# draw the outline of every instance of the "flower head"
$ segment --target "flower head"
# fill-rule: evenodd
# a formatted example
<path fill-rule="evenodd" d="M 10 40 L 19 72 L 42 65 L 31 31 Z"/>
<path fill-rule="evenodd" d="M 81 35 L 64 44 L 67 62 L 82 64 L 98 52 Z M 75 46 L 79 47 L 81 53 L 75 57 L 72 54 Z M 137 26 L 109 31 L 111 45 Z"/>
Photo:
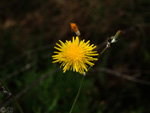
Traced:
<path fill-rule="evenodd" d="M 55 63 L 59 62 L 61 65 L 60 67 L 64 66 L 63 67 L 63 72 L 66 72 L 66 70 L 70 70 L 69 69 L 80 73 L 82 74 L 86 71 L 88 71 L 88 65 L 91 66 L 92 66 L 95 64 L 91 62 L 94 61 L 98 60 L 99 59 L 92 57 L 94 56 L 98 56 L 98 55 L 97 51 L 92 51 L 97 47 L 93 45 L 95 44 L 90 45 L 89 43 L 90 41 L 85 42 L 85 40 L 79 41 L 79 37 L 78 39 L 77 35 L 75 40 L 73 36 L 73 38 L 72 41 L 67 41 L 67 39 L 65 43 L 64 43 L 60 40 L 59 39 L 60 44 L 56 43 L 56 45 L 59 47 L 54 47 L 54 48 L 59 51 L 55 51 L 53 52 L 57 55 L 53 55 L 52 57 L 54 61 L 52 62 Z"/>

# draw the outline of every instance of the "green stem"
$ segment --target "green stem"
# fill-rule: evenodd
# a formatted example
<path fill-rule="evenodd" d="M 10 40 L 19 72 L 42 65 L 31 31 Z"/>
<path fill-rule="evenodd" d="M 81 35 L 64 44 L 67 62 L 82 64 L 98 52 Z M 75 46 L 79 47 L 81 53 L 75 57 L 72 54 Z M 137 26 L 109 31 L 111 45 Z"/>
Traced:
<path fill-rule="evenodd" d="M 79 89 L 78 90 L 77 94 L 74 101 L 70 111 L 69 113 L 72 113 L 72 111 L 75 105 L 78 98 L 83 84 L 83 81 L 85 77 L 83 74 L 82 78 Z M 100 53 L 98 57 L 98 58 L 105 52 L 108 47 L 106 46 Z M 88 69 L 88 72 L 90 70 L 92 66 L 91 65 Z"/>
<path fill-rule="evenodd" d="M 70 112 L 68 113 L 72 113 L 74 107 L 78 98 L 82 87 L 83 81 L 85 77 L 86 76 L 82 76 L 82 78 L 79 89 L 76 96 L 72 106 Z"/>
<path fill-rule="evenodd" d="M 11 96 L 18 109 L 20 112 L 20 113 L 24 113 L 20 105 L 16 99 L 12 94 L 10 91 L 1 79 L 0 80 L 0 81 L 3 86 L 7 92 L 11 93 Z"/>
<path fill-rule="evenodd" d="M 106 46 L 100 53 L 98 57 L 98 60 L 100 56 L 107 50 L 108 46 Z M 91 66 L 89 67 L 87 72 L 93 67 Z M 96 62 L 95 60 L 94 63 Z"/>
<path fill-rule="evenodd" d="M 83 82 L 83 81 L 85 77 L 84 75 L 83 75 L 80 85 L 80 86 L 78 90 L 78 92 L 76 96 L 70 111 L 69 113 L 72 113 L 72 111 L 75 105 L 80 93 Z M 106 46 L 100 53 L 98 57 L 98 60 L 99 58 L 109 47 L 107 44 Z M 115 37 L 116 40 L 120 35 L 122 31 L 120 30 L 118 30 L 114 37 Z M 92 66 L 89 67 L 87 73 L 91 68 Z M 96 62 L 95 60 L 94 63 Z M 86 74 L 85 73 L 85 75 L 86 75 Z"/>

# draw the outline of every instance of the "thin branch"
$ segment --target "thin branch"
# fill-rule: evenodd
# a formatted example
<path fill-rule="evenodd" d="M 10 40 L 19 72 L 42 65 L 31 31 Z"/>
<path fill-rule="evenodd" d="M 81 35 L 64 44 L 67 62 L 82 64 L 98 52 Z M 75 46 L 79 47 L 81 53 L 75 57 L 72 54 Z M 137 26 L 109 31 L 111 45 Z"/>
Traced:
<path fill-rule="evenodd" d="M 55 70 L 54 70 L 42 75 L 41 76 L 41 77 L 37 79 L 30 84 L 20 92 L 14 96 L 16 97 L 14 98 L 18 99 L 28 92 L 30 90 L 36 86 L 41 82 L 47 78 L 53 75 L 54 75 L 54 72 L 55 74 L 58 70 L 59 69 Z M 8 101 L 6 101 L 4 105 L 6 106 L 12 101 L 10 100 Z"/>
<path fill-rule="evenodd" d="M 15 70 L 15 71 L 11 73 L 6 76 L 5 76 L 2 78 L 4 81 L 13 77 L 25 71 L 26 71 L 32 67 L 34 65 L 31 63 L 27 64 L 26 65 L 22 67 L 17 70 Z"/>
<path fill-rule="evenodd" d="M 3 103 L 10 97 L 11 97 L 11 93 L 8 92 L 2 84 L 0 81 L 0 93 L 5 94 L 3 95 L 7 95 L 6 96 L 3 102 L 2 100 L 2 103 L 0 103 L 0 108 L 1 108 Z"/>
<path fill-rule="evenodd" d="M 27 51 L 23 54 L 17 56 L 11 59 L 5 63 L 3 64 L 1 64 L 0 69 L 5 67 L 21 59 L 27 55 L 32 54 L 36 52 L 42 51 L 50 48 L 54 46 L 54 44 L 50 44 L 52 45 L 48 45 L 36 48 L 37 49 L 32 49 Z"/>
<path fill-rule="evenodd" d="M 20 105 L 17 100 L 10 91 L 2 80 L 0 78 L 0 82 L 3 88 L 4 88 L 5 94 L 9 93 L 7 94 L 12 96 L 11 97 L 13 101 L 18 109 L 20 113 L 24 113 Z"/>
<path fill-rule="evenodd" d="M 116 76 L 130 81 L 141 84 L 146 85 L 150 85 L 150 82 L 148 81 L 143 80 L 139 79 L 137 79 L 127 74 L 123 74 L 117 71 L 112 70 L 110 69 L 104 68 L 100 68 L 95 70 L 102 72 L 103 72 Z"/>

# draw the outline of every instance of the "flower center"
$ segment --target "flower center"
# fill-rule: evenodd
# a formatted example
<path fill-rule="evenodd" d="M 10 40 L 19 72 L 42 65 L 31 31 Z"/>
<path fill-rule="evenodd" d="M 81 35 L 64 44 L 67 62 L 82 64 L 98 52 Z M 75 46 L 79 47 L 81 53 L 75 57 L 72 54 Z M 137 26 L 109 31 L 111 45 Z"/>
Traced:
<path fill-rule="evenodd" d="M 80 46 L 76 45 L 73 45 L 69 47 L 66 55 L 67 55 L 68 58 L 72 61 L 77 61 L 82 58 L 82 56 L 85 54 L 82 54 L 82 48 Z"/>

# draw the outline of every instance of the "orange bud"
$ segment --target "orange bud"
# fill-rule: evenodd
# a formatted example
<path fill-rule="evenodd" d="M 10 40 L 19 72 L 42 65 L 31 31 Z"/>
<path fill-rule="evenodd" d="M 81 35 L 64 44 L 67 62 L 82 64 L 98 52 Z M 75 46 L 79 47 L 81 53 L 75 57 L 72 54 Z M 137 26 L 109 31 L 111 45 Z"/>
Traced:
<path fill-rule="evenodd" d="M 77 25 L 74 23 L 70 23 L 70 24 L 72 31 L 74 31 L 78 37 L 79 35 L 80 37 L 80 32 Z"/>

